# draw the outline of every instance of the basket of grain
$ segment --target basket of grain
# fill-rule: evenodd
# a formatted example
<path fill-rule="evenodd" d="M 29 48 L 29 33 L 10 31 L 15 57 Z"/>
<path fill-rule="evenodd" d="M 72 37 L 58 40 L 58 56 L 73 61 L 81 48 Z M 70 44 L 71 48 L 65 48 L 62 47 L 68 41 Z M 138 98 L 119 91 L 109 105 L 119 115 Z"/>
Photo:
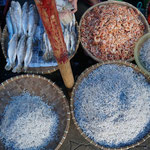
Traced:
<path fill-rule="evenodd" d="M 107 150 L 113 149 L 117 150 L 123 150 L 132 148 L 140 144 L 146 140 L 150 137 L 150 113 L 149 109 L 150 101 L 150 83 L 148 82 L 149 78 L 136 66 L 130 63 L 119 61 L 109 61 L 104 63 L 94 65 L 83 72 L 78 79 L 73 89 L 71 99 L 71 111 L 73 120 L 75 125 L 82 136 L 92 144 L 99 148 Z"/>
<path fill-rule="evenodd" d="M 0 85 L 0 150 L 11 149 L 17 150 L 36 149 L 46 149 L 57 150 L 60 148 L 66 137 L 69 129 L 70 121 L 70 113 L 68 104 L 66 99 L 62 91 L 53 83 L 49 80 L 43 77 L 34 75 L 29 75 L 25 75 L 17 76 L 8 80 L 7 80 Z"/>
<path fill-rule="evenodd" d="M 132 61 L 134 58 L 134 48 L 135 44 L 140 37 L 144 34 L 148 32 L 149 32 L 149 26 L 147 21 L 141 12 L 136 8 L 130 4 L 125 2 L 112 1 L 110 2 L 102 2 L 93 6 L 86 11 L 83 15 L 81 19 L 79 24 L 80 28 L 81 44 L 84 49 L 88 54 L 91 57 L 95 60 L 99 62 L 114 60 L 121 60 Z"/>
<path fill-rule="evenodd" d="M 140 38 L 138 42 L 137 42 L 134 50 L 134 54 L 135 60 L 138 66 L 142 71 L 148 75 L 150 75 L 150 33 L 148 33 L 146 34 Z"/>
<path fill-rule="evenodd" d="M 36 8 L 34 2 L 29 5 L 26 1 L 22 6 L 17 2 L 12 1 L 11 3 L 11 7 L 10 7 L 6 17 L 6 21 L 7 25 L 4 28 L 2 35 L 2 39 L 1 43 L 2 47 L 2 50 L 7 62 L 6 69 L 7 70 L 11 70 L 11 68 L 13 72 L 21 72 L 41 74 L 47 74 L 55 71 L 58 69 L 58 65 L 54 56 L 50 41 L 49 41 L 41 20 L 38 13 Z M 71 60 L 76 53 L 79 45 L 79 29 L 77 21 L 76 23 L 75 15 L 73 15 L 72 20 L 70 23 L 66 24 L 61 23 L 62 28 L 65 42 L 67 47 L 68 55 L 69 59 Z M 12 48 L 13 46 L 13 50 L 11 50 Z"/>

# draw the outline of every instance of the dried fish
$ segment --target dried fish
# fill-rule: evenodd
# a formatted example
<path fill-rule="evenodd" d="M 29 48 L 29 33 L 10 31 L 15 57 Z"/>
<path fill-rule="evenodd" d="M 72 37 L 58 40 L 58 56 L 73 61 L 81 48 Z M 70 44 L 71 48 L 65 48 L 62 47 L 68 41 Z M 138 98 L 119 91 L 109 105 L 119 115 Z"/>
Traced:
<path fill-rule="evenodd" d="M 73 53 L 74 50 L 75 52 L 76 46 L 76 36 L 75 32 L 71 32 L 71 45 L 70 50 L 71 52 L 69 53 Z"/>
<path fill-rule="evenodd" d="M 28 10 L 29 12 L 28 4 L 26 1 L 23 5 L 22 10 L 22 28 L 25 35 L 27 35 L 28 25 Z"/>
<path fill-rule="evenodd" d="M 26 50 L 26 54 L 24 60 L 24 71 L 27 71 L 27 69 L 31 61 L 33 53 L 33 37 L 28 37 L 26 44 L 27 49 Z"/>
<path fill-rule="evenodd" d="M 13 27 L 14 34 L 18 34 L 18 31 L 16 21 L 14 15 L 13 10 L 10 6 L 9 10 L 10 14 Z"/>
<path fill-rule="evenodd" d="M 70 53 L 70 34 L 68 30 L 66 29 L 65 28 L 64 37 L 64 38 L 66 45 L 68 53 Z"/>
<path fill-rule="evenodd" d="M 7 54 L 8 56 L 7 63 L 5 67 L 6 70 L 9 70 L 15 66 L 16 54 L 17 50 L 18 36 L 17 34 L 14 34 L 8 45 L 8 50 Z"/>
<path fill-rule="evenodd" d="M 53 55 L 52 53 L 53 53 L 51 45 L 47 35 L 46 32 L 44 32 L 43 37 L 43 38 L 45 45 L 45 52 L 43 56 L 43 59 L 46 61 L 50 61 L 52 59 Z"/>
<path fill-rule="evenodd" d="M 9 35 L 9 39 L 11 39 L 13 35 L 14 31 L 13 32 L 13 27 L 10 13 L 10 9 L 7 13 L 6 17 L 6 21 Z"/>
<path fill-rule="evenodd" d="M 18 33 L 20 36 L 22 32 L 22 13 L 21 6 L 19 2 L 12 1 L 11 4 L 11 9 L 12 9 L 11 13 L 13 13 L 13 16 L 11 16 L 15 18 L 11 21 L 15 22 L 13 23 L 16 24 Z"/>
<path fill-rule="evenodd" d="M 28 16 L 29 14 L 28 21 L 28 36 L 33 36 L 36 30 L 37 24 L 37 16 L 35 8 L 35 6 L 31 4 L 29 7 L 29 9 Z"/>
<path fill-rule="evenodd" d="M 24 60 L 26 53 L 26 35 L 22 35 L 19 41 L 19 42 L 17 50 L 17 59 L 18 63 L 17 66 L 11 71 L 15 73 L 15 72 L 19 72 L 17 73 L 21 72 L 22 64 Z"/>

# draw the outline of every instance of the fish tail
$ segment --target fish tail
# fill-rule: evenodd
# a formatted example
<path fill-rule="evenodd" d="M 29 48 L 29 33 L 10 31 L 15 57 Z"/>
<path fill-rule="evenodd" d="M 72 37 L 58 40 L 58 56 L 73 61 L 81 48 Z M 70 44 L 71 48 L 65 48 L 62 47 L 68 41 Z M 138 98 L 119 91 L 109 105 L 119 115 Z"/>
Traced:
<path fill-rule="evenodd" d="M 16 64 L 15 65 L 15 61 L 12 65 L 12 68 L 14 68 Z"/>
<path fill-rule="evenodd" d="M 5 70 L 9 71 L 10 69 L 11 71 L 12 65 L 8 62 L 5 67 Z"/>
<path fill-rule="evenodd" d="M 17 73 L 15 72 L 20 73 L 21 71 L 22 65 L 17 65 L 12 71 L 13 73 Z"/>

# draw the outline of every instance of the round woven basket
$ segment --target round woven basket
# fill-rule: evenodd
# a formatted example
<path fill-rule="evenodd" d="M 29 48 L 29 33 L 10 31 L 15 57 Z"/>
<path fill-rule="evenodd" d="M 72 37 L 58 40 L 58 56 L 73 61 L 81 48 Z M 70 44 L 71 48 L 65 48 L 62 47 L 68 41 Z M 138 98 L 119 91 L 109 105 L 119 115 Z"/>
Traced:
<path fill-rule="evenodd" d="M 75 102 L 74 98 L 75 92 L 78 87 L 84 78 L 88 76 L 89 74 L 90 73 L 97 68 L 105 64 L 112 64 L 125 65 L 125 66 L 133 68 L 137 73 L 141 73 L 146 77 L 149 82 L 150 78 L 149 76 L 148 76 L 141 70 L 135 65 L 132 64 L 125 61 L 126 62 L 122 61 L 109 61 L 107 62 L 99 63 L 88 68 L 81 74 L 77 80 L 77 81 L 74 87 L 73 86 L 73 90 L 71 96 L 71 103 L 70 103 L 72 118 L 74 123 L 77 129 L 84 138 L 90 143 L 99 148 L 106 150 L 126 150 L 132 148 L 133 148 L 138 145 L 139 145 L 149 138 L 150 136 L 150 134 L 149 134 L 145 137 L 139 142 L 135 144 L 125 147 L 119 148 L 107 148 L 97 144 L 88 137 L 82 130 L 79 126 L 77 121 L 76 120 L 74 113 L 74 100 Z"/>
<path fill-rule="evenodd" d="M 54 111 L 58 114 L 59 121 L 57 134 L 57 138 L 53 139 L 45 148 L 46 149 L 53 149 L 58 150 L 61 146 L 66 138 L 67 134 L 69 130 L 70 122 L 70 115 L 69 106 L 66 98 L 62 91 L 52 82 L 49 80 L 43 77 L 35 75 L 27 75 L 29 74 L 25 75 L 17 76 L 8 80 L 7 80 L 0 85 L 0 118 L 1 116 L 2 118 L 2 114 L 7 104 L 11 101 L 11 97 L 20 95 L 24 90 L 28 92 L 32 95 L 33 93 L 33 95 L 42 97 L 43 101 L 49 105 L 51 105 L 54 107 Z M 0 140 L 0 150 L 5 150 L 3 143 Z"/>
<path fill-rule="evenodd" d="M 27 71 L 25 72 L 28 73 L 43 74 L 48 74 L 53 72 L 57 70 L 58 70 L 58 66 L 52 67 L 54 66 L 49 66 L 51 67 L 29 67 Z M 3 29 L 1 42 L 3 54 L 4 54 L 5 58 L 7 58 L 7 54 L 8 44 L 9 41 L 8 36 L 7 25 L 5 25 L 4 29 Z M 79 27 L 77 22 L 76 21 L 76 26 L 78 34 L 78 35 L 77 39 L 78 38 L 75 51 L 69 58 L 70 61 L 72 58 L 73 58 L 77 51 L 79 46 L 80 40 L 80 32 Z"/>
<path fill-rule="evenodd" d="M 142 47 L 144 42 L 146 42 L 149 38 L 150 40 L 150 33 L 148 33 L 146 34 L 140 38 L 136 44 L 134 51 L 134 54 L 135 60 L 139 68 L 146 74 L 150 76 L 150 72 L 146 69 L 141 61 L 139 56 L 140 54 L 141 47 Z"/>
<path fill-rule="evenodd" d="M 141 21 L 142 21 L 145 27 L 145 29 L 144 33 L 146 33 L 150 31 L 148 22 L 147 21 L 143 14 L 135 7 L 132 5 L 126 2 L 116 1 L 108 1 L 104 2 L 101 2 L 93 6 L 88 9 L 87 10 L 83 15 L 81 18 L 79 25 L 80 30 L 81 28 L 82 21 L 86 14 L 94 8 L 98 6 L 106 5 L 111 4 L 116 4 L 130 7 L 137 11 L 138 13 L 139 11 Z M 81 39 L 81 44 L 86 53 L 92 58 L 96 61 L 98 62 L 102 62 L 104 61 L 96 57 L 83 46 L 84 45 Z M 131 58 L 125 61 L 129 61 L 129 62 L 134 60 L 134 57 Z M 81 34 L 80 35 L 81 37 Z M 134 49 L 133 50 L 134 52 Z"/>

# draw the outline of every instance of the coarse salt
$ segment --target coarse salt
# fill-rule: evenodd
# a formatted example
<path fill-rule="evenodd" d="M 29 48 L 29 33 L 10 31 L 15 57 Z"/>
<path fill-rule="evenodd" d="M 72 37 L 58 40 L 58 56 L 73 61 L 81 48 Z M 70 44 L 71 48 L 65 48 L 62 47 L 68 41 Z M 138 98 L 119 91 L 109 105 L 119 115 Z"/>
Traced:
<path fill-rule="evenodd" d="M 35 150 L 43 148 L 45 146 L 55 138 L 57 132 L 58 122 L 58 118 L 57 114 L 53 111 L 51 106 L 49 106 L 45 103 L 42 100 L 39 96 L 31 96 L 29 93 L 25 92 L 27 93 L 22 93 L 21 95 L 13 97 L 11 98 L 13 99 L 10 104 L 6 106 L 2 120 L 0 126 L 0 137 L 5 145 L 7 147 L 16 150 Z"/>
<path fill-rule="evenodd" d="M 149 72 L 150 70 L 150 39 L 148 39 L 148 40 L 144 42 L 140 50 L 140 54 L 139 56 L 141 63 L 142 61 L 143 67 L 145 67 Z"/>
<path fill-rule="evenodd" d="M 82 80 L 75 92 L 74 101 L 74 111 L 76 120 L 79 126 L 86 135 L 90 138 L 96 143 L 101 145 L 105 147 L 114 148 L 118 148 L 134 144 L 143 138 L 150 130 L 150 86 L 143 75 L 135 72 L 131 67 L 121 66 L 113 64 L 108 64 L 97 68 L 93 71 L 86 77 Z"/>

